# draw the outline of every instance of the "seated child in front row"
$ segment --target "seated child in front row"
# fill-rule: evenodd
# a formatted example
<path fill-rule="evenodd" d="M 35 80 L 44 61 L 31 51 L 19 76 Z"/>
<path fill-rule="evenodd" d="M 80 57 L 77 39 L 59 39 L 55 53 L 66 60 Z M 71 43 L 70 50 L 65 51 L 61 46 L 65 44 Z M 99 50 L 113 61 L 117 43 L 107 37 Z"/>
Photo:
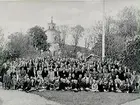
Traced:
<path fill-rule="evenodd" d="M 93 78 L 91 87 L 91 91 L 96 92 L 98 92 L 98 81 L 94 78 Z"/>

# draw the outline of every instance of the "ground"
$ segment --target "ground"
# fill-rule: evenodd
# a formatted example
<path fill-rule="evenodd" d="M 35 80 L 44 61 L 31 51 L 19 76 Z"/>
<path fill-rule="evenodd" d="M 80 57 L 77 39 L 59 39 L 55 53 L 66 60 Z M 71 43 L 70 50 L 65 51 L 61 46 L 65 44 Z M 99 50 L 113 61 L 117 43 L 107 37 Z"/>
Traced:
<path fill-rule="evenodd" d="M 136 99 L 138 100 L 134 100 L 123 104 L 121 105 L 139 105 L 140 103 L 140 99 Z"/>
<path fill-rule="evenodd" d="M 0 105 L 2 105 L 2 100 L 0 98 Z"/>
<path fill-rule="evenodd" d="M 138 105 L 140 102 L 140 94 L 136 93 L 114 93 L 110 92 L 110 93 L 105 92 L 101 93 L 85 92 L 86 91 L 78 92 L 62 91 L 47 91 L 37 92 L 27 93 L 15 90 L 6 90 L 0 89 L 0 105 Z M 137 99 L 139 100 L 136 100 Z"/>
<path fill-rule="evenodd" d="M 47 99 L 53 101 L 57 102 L 61 104 L 68 105 L 119 105 L 127 102 L 130 101 L 138 99 L 140 99 L 140 94 L 136 93 L 113 93 L 108 92 L 108 93 L 106 92 L 100 93 L 86 92 L 82 91 L 84 92 L 80 92 L 74 93 L 76 92 L 62 91 L 45 91 L 41 92 L 32 92 L 35 94 L 42 96 Z"/>
<path fill-rule="evenodd" d="M 56 102 L 52 101 L 51 101 L 37 95 L 24 92 L 15 90 L 6 90 L 0 89 L 0 105 L 62 105 Z"/>

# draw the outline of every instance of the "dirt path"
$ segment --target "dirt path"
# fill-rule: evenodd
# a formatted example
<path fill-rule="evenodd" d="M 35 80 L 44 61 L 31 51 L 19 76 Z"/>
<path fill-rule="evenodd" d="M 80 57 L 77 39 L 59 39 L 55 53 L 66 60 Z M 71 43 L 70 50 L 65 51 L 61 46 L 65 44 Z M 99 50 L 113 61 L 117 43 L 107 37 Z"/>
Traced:
<path fill-rule="evenodd" d="M 6 90 L 0 89 L 0 98 L 2 101 L 3 102 L 2 105 L 59 105 L 61 104 L 51 101 L 47 100 L 44 98 L 37 95 L 32 94 L 19 91 L 13 90 Z M 1 101 L 0 104 L 1 105 Z"/>
<path fill-rule="evenodd" d="M 0 98 L 0 105 L 2 105 L 2 100 Z"/>
<path fill-rule="evenodd" d="M 131 101 L 124 104 L 121 105 L 140 105 L 140 99 L 136 99 L 138 100 Z"/>

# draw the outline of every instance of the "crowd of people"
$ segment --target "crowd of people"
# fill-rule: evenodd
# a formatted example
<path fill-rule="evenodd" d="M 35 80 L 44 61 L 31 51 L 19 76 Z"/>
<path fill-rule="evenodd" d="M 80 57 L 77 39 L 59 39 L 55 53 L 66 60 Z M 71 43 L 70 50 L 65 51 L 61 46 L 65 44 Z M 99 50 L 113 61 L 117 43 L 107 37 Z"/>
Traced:
<path fill-rule="evenodd" d="M 121 65 L 120 62 L 116 61 L 107 60 L 103 62 L 99 61 L 93 61 L 89 63 L 86 59 L 61 58 L 44 58 L 28 59 L 20 58 L 13 61 L 8 62 L 4 63 L 1 71 L 1 75 L 3 87 L 5 89 L 15 89 L 22 90 L 28 92 L 32 90 L 37 90 L 42 89 L 51 90 L 72 91 L 78 92 L 79 91 L 83 91 L 104 92 L 125 92 L 130 93 L 135 92 L 138 88 L 139 90 L 139 79 L 136 72 L 137 71 L 131 70 L 125 66 Z"/>

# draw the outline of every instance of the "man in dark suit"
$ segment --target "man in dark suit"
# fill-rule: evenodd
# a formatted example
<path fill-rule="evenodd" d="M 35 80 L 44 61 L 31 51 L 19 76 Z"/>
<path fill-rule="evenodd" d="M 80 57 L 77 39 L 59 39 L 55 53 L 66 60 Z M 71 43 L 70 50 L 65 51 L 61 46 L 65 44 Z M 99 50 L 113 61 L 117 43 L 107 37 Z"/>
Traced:
<path fill-rule="evenodd" d="M 44 67 L 43 72 L 42 70 L 42 75 L 43 79 L 48 76 L 48 72 L 47 67 Z"/>
<path fill-rule="evenodd" d="M 0 73 L 1 78 L 0 79 L 1 82 L 3 82 L 3 77 L 4 75 L 8 69 L 8 67 L 6 63 L 4 63 L 2 69 Z"/>
<path fill-rule="evenodd" d="M 23 85 L 23 90 L 27 92 L 31 89 L 32 84 L 29 78 L 27 76 L 26 80 Z"/>

